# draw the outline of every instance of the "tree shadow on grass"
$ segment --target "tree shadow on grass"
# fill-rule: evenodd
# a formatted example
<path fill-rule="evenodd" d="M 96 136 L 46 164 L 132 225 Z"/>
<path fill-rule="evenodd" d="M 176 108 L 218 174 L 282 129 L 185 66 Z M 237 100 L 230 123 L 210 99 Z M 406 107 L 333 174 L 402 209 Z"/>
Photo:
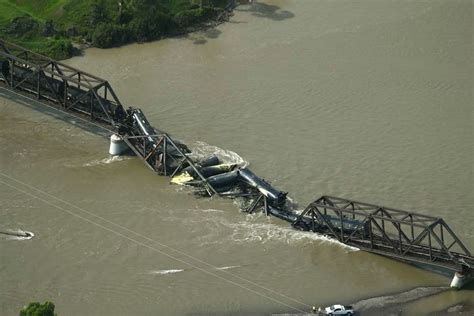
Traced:
<path fill-rule="evenodd" d="M 294 13 L 287 10 L 282 10 L 279 6 L 262 3 L 254 2 L 253 4 L 240 7 L 237 8 L 236 11 L 244 12 L 248 12 L 257 17 L 267 18 L 276 21 L 280 21 L 295 17 Z"/>

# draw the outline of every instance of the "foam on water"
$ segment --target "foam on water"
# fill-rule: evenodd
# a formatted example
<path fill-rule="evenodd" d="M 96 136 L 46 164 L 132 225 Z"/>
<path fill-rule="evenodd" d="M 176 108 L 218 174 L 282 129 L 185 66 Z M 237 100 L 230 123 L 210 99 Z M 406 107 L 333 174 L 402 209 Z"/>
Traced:
<path fill-rule="evenodd" d="M 245 167 L 250 164 L 246 161 L 236 153 L 232 151 L 222 149 L 216 146 L 213 146 L 201 141 L 197 141 L 191 148 L 192 152 L 191 156 L 199 160 L 207 158 L 213 155 L 217 156 L 222 163 L 231 164 L 236 164 L 241 167 Z"/>
<path fill-rule="evenodd" d="M 237 222 L 233 221 L 225 216 L 225 211 L 211 209 L 199 210 L 204 216 L 189 216 L 183 219 L 182 217 L 170 217 L 169 220 L 178 221 L 182 224 L 196 227 L 196 225 L 203 227 L 202 235 L 196 239 L 200 241 L 200 246 L 215 244 L 242 243 L 257 242 L 262 243 L 279 242 L 291 245 L 316 242 L 320 244 L 330 244 L 339 246 L 350 252 L 359 250 L 359 249 L 342 243 L 330 237 L 321 234 L 310 232 L 297 230 L 288 225 L 288 226 L 279 225 L 268 222 L 268 217 L 261 213 L 243 215 L 244 219 Z"/>
<path fill-rule="evenodd" d="M 85 167 L 90 167 L 94 166 L 105 165 L 110 164 L 116 162 L 127 160 L 133 158 L 130 156 L 110 156 L 110 157 L 102 159 L 93 160 L 82 165 Z"/>
<path fill-rule="evenodd" d="M 9 229 L 4 232 L 12 234 L 18 234 L 18 236 L 9 235 L 7 234 L 2 234 L 4 235 L 6 240 L 28 240 L 32 239 L 35 235 L 34 233 L 20 229 L 12 230 L 14 229 Z M 31 236 L 21 236 L 19 235 L 24 235 L 27 233 Z"/>
<path fill-rule="evenodd" d="M 235 266 L 230 266 L 216 267 L 216 270 L 227 270 L 242 267 L 239 265 L 233 265 Z"/>
<path fill-rule="evenodd" d="M 213 209 L 205 209 L 201 210 L 202 212 L 207 213 L 221 213 L 225 212 L 223 210 Z"/>
<path fill-rule="evenodd" d="M 167 270 L 156 270 L 150 271 L 150 274 L 154 274 L 163 275 L 179 273 L 185 271 L 184 269 L 169 269 Z"/>
<path fill-rule="evenodd" d="M 241 222 L 233 224 L 230 222 L 228 226 L 234 230 L 231 236 L 233 242 L 253 242 L 257 241 L 263 243 L 276 241 L 291 244 L 305 242 L 317 242 L 323 244 L 325 243 L 338 245 L 349 251 L 357 251 L 360 249 L 346 245 L 328 236 L 316 233 L 296 230 L 290 227 L 283 227 L 278 225 L 267 223 L 258 223 Z"/>
<path fill-rule="evenodd" d="M 449 289 L 448 287 L 419 287 L 408 291 L 396 294 L 371 298 L 363 300 L 353 304 L 354 309 L 359 310 L 375 309 L 384 307 L 388 307 L 405 303 L 429 296 L 434 295 Z"/>

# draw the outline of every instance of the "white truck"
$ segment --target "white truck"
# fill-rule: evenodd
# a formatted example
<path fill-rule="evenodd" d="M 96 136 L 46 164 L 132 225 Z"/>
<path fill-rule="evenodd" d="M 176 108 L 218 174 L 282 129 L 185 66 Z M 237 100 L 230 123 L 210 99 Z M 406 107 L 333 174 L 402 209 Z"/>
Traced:
<path fill-rule="evenodd" d="M 354 312 L 352 306 L 347 306 L 336 304 L 338 305 L 333 305 L 325 308 L 324 310 L 324 314 L 327 315 L 346 315 L 350 316 L 354 314 Z"/>

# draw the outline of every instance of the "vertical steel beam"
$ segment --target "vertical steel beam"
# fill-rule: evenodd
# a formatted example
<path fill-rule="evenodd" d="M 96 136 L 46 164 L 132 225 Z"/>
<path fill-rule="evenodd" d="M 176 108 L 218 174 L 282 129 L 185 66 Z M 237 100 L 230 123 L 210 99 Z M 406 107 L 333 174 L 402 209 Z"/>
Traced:
<path fill-rule="evenodd" d="M 371 244 L 370 248 L 373 249 L 374 244 L 373 239 L 373 234 L 372 230 L 373 230 L 372 226 L 372 222 L 373 220 L 371 216 L 369 214 L 369 230 L 370 246 Z"/>
<path fill-rule="evenodd" d="M 9 59 L 10 67 L 10 86 L 13 90 L 14 78 L 14 63 L 15 63 L 13 59 Z"/>
<path fill-rule="evenodd" d="M 40 87 L 41 75 L 39 71 L 38 70 L 37 77 L 37 98 L 39 101 L 40 97 Z"/>
<path fill-rule="evenodd" d="M 167 141 L 165 137 L 163 140 L 163 172 L 164 176 L 167 176 Z"/>
<path fill-rule="evenodd" d="M 268 204 L 267 197 L 265 196 L 263 196 L 264 206 L 265 215 L 268 216 Z"/>
<path fill-rule="evenodd" d="M 399 223 L 398 225 L 398 229 L 399 245 L 399 251 L 401 255 L 403 252 L 402 235 L 401 225 Z"/>
<path fill-rule="evenodd" d="M 91 93 L 90 98 L 90 118 L 92 122 L 94 118 L 93 113 L 93 96 Z"/>
<path fill-rule="evenodd" d="M 440 226 L 440 235 L 442 243 L 444 244 L 444 237 L 443 226 L 442 224 L 438 225 Z"/>
<path fill-rule="evenodd" d="M 250 214 L 252 214 L 255 209 L 263 197 L 262 193 L 261 195 L 260 193 L 258 196 L 245 211 Z"/>
<path fill-rule="evenodd" d="M 67 101 L 68 89 L 68 85 L 67 81 L 64 81 L 63 79 L 63 86 L 64 84 L 63 93 L 63 98 L 64 108 L 67 108 Z"/>
<path fill-rule="evenodd" d="M 343 213 L 341 212 L 339 212 L 340 222 L 340 240 L 342 241 L 344 240 L 343 225 Z"/>
<path fill-rule="evenodd" d="M 431 235 L 431 229 L 429 229 L 428 231 L 428 235 L 429 251 L 429 256 L 431 262 L 432 260 L 432 250 Z"/>

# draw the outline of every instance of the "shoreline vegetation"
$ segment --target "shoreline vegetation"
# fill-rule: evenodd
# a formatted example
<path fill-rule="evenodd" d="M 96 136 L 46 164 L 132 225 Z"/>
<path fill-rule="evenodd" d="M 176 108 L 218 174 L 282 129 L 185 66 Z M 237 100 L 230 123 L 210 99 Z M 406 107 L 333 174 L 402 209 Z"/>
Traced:
<path fill-rule="evenodd" d="M 89 47 L 108 48 L 136 42 L 146 42 L 179 35 L 215 26 L 228 20 L 236 4 L 235 0 L 0 0 L 0 37 L 4 39 L 54 59 L 65 59 L 73 56 L 78 53 L 81 49 Z"/>

